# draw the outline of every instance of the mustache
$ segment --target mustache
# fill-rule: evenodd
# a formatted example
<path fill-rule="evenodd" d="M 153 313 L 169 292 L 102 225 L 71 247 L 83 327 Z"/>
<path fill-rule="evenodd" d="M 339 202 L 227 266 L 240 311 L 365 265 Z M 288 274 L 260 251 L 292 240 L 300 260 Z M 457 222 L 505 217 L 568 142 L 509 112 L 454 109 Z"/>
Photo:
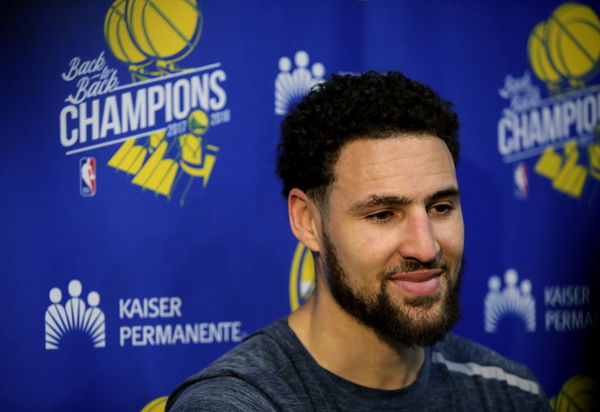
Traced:
<path fill-rule="evenodd" d="M 383 271 L 380 275 L 382 279 L 386 280 L 400 273 L 413 272 L 423 270 L 440 269 L 447 273 L 450 266 L 444 261 L 440 259 L 430 261 L 426 262 L 421 262 L 417 260 L 406 260 L 394 266 Z"/>

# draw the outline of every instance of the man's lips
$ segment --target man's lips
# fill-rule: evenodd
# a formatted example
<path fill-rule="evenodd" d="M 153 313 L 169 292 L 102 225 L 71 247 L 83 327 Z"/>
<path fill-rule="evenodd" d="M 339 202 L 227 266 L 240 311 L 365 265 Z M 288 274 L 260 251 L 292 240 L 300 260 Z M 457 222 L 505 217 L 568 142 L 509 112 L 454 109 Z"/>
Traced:
<path fill-rule="evenodd" d="M 429 280 L 432 278 L 440 276 L 443 272 L 443 269 L 425 269 L 427 270 L 422 270 L 407 272 L 401 272 L 394 275 L 390 277 L 390 280 L 396 281 L 397 280 L 412 282 L 424 282 Z"/>
<path fill-rule="evenodd" d="M 429 269 L 425 270 L 398 273 L 389 278 L 391 282 L 402 290 L 405 294 L 415 296 L 421 296 L 434 294 L 439 290 L 441 282 L 442 269 Z"/>

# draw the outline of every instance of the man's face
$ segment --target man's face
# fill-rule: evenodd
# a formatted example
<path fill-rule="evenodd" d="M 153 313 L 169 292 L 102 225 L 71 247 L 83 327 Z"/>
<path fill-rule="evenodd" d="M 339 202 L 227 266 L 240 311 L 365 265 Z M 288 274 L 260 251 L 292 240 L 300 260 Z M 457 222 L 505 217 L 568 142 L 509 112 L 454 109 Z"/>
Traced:
<path fill-rule="evenodd" d="M 441 140 L 429 135 L 400 135 L 392 138 L 373 140 L 362 139 L 351 142 L 344 147 L 334 168 L 335 178 L 322 219 L 322 239 L 325 279 L 334 298 L 342 308 L 387 341 L 412 346 L 430 345 L 440 339 L 452 327 L 459 317 L 458 299 L 464 235 L 463 223 L 454 164 L 448 149 Z"/>

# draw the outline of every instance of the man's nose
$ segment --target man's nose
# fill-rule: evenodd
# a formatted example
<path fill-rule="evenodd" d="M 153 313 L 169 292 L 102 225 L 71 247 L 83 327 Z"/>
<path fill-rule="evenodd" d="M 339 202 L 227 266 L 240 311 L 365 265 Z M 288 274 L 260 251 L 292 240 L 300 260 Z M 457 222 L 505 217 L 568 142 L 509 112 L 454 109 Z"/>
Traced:
<path fill-rule="evenodd" d="M 417 260 L 423 263 L 437 261 L 440 257 L 440 245 L 438 241 L 429 215 L 425 209 L 420 208 L 411 211 L 407 216 L 403 226 L 403 232 L 401 235 L 401 240 L 398 248 L 401 255 L 404 259 L 412 259 Z"/>

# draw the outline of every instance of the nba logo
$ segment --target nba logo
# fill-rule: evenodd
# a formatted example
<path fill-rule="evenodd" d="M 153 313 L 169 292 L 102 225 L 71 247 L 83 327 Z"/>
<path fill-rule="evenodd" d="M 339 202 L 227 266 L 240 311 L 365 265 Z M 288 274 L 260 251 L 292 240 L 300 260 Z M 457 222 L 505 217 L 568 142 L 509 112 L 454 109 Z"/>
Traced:
<path fill-rule="evenodd" d="M 522 198 L 527 198 L 528 194 L 528 186 L 527 169 L 524 163 L 520 162 L 517 166 L 514 171 L 514 175 L 515 193 L 517 197 Z"/>
<path fill-rule="evenodd" d="M 86 197 L 91 197 L 95 196 L 96 192 L 96 163 L 95 158 L 91 157 L 84 157 L 80 159 L 79 167 L 80 173 L 80 192 L 81 196 Z"/>

